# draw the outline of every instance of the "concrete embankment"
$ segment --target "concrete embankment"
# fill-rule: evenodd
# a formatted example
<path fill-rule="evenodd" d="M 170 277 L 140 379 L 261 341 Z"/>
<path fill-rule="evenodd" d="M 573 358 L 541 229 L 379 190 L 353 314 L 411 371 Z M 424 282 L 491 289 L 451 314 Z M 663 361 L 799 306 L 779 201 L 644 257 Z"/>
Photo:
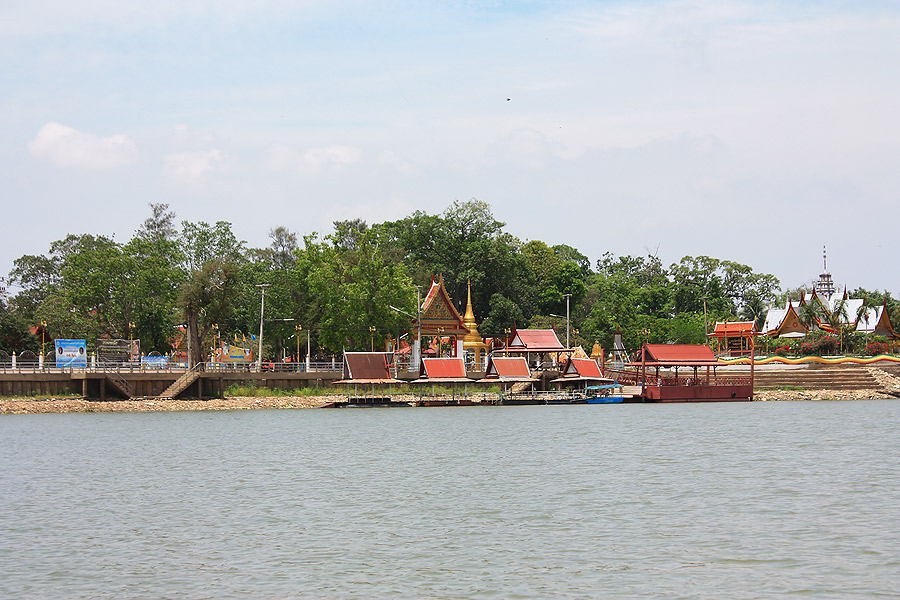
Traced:
<path fill-rule="evenodd" d="M 859 366 L 848 369 L 833 367 L 796 370 L 765 370 L 756 372 L 755 401 L 868 400 L 900 397 L 900 366 Z M 270 397 L 232 397 L 203 400 L 171 400 L 149 399 L 106 401 L 91 401 L 76 397 L 61 397 L 0 399 L 0 414 L 62 413 L 77 412 L 144 412 L 313 408 L 346 400 L 345 394 L 301 397 L 280 396 Z"/>

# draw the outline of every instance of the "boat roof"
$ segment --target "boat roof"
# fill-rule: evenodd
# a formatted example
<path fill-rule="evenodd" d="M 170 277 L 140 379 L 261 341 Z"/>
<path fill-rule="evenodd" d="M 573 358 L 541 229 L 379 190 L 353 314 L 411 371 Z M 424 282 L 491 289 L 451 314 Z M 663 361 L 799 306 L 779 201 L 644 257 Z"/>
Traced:
<path fill-rule="evenodd" d="M 698 344 L 644 344 L 636 359 L 627 365 L 632 366 L 639 366 L 643 365 L 650 366 L 672 367 L 677 366 L 716 366 L 720 363 L 709 346 Z"/>

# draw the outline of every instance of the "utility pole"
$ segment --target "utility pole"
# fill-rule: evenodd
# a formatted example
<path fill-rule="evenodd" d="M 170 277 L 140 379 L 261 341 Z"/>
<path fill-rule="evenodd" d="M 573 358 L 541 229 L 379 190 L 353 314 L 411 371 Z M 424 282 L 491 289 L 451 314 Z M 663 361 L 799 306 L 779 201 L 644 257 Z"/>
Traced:
<path fill-rule="evenodd" d="M 261 288 L 261 302 L 260 323 L 258 345 L 257 370 L 261 372 L 261 365 L 263 341 L 263 327 L 264 305 L 264 301 L 266 288 L 272 284 L 256 284 L 256 287 Z"/>
<path fill-rule="evenodd" d="M 571 293 L 567 293 L 563 295 L 566 297 L 566 324 L 567 322 L 566 331 L 566 347 L 568 350 L 570 341 L 569 337 L 570 327 L 570 303 Z"/>

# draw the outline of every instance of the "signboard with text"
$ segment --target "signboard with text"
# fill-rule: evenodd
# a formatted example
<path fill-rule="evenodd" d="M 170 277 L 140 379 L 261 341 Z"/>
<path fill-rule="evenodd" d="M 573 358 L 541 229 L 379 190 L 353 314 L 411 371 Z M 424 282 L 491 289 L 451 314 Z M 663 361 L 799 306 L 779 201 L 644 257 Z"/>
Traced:
<path fill-rule="evenodd" d="M 253 359 L 252 356 L 252 349 L 243 347 L 225 342 L 222 343 L 216 354 L 217 362 L 230 363 L 251 363 Z"/>
<path fill-rule="evenodd" d="M 87 367 L 87 361 L 86 344 L 85 340 L 77 340 L 55 339 L 56 359 L 56 367 Z"/>
<path fill-rule="evenodd" d="M 121 363 L 129 361 L 136 362 L 140 359 L 140 339 L 131 340 L 123 339 L 98 339 L 97 344 L 97 353 L 98 357 L 101 362 L 110 362 Z"/>

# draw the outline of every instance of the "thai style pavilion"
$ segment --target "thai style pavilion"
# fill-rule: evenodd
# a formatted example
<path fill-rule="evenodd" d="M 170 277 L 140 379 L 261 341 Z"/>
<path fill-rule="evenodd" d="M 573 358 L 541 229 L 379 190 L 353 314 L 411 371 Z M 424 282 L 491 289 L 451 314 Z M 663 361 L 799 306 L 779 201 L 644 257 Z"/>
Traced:
<path fill-rule="evenodd" d="M 716 340 L 717 353 L 726 352 L 733 356 L 738 356 L 749 355 L 753 349 L 753 345 L 752 338 L 758 334 L 755 325 L 755 321 L 728 322 L 716 322 L 713 332 L 709 333 L 708 337 Z"/>
<path fill-rule="evenodd" d="M 433 277 L 431 286 L 421 306 L 420 319 L 418 330 L 422 338 L 430 337 L 438 339 L 449 338 L 452 357 L 462 356 L 464 352 L 463 337 L 471 333 L 469 328 L 454 306 L 445 288 L 441 274 L 436 281 Z M 416 343 L 415 353 L 421 352 L 422 339 L 418 339 Z"/>
<path fill-rule="evenodd" d="M 761 332 L 770 337 L 783 338 L 794 338 L 803 337 L 808 331 L 806 327 L 801 323 L 798 312 L 799 303 L 797 307 L 789 300 L 784 309 L 769 309 Z"/>
<path fill-rule="evenodd" d="M 565 353 L 568 349 L 563 346 L 553 329 L 518 329 L 514 326 L 507 341 L 506 348 L 494 351 L 501 354 L 526 357 L 530 367 L 538 369 L 555 368 L 560 357 L 560 353 Z"/>
<path fill-rule="evenodd" d="M 841 298 L 824 299 L 813 289 L 808 300 L 802 292 L 798 303 L 788 302 L 785 309 L 769 309 L 762 333 L 770 337 L 791 338 L 802 337 L 814 328 L 834 333 L 835 328 L 831 321 L 835 321 L 858 332 L 877 335 L 900 340 L 900 334 L 895 330 L 888 313 L 886 302 L 880 307 L 864 307 L 865 300 L 848 298 L 846 290 Z M 808 303 L 816 306 L 815 314 L 809 326 L 803 324 L 800 315 Z"/>

